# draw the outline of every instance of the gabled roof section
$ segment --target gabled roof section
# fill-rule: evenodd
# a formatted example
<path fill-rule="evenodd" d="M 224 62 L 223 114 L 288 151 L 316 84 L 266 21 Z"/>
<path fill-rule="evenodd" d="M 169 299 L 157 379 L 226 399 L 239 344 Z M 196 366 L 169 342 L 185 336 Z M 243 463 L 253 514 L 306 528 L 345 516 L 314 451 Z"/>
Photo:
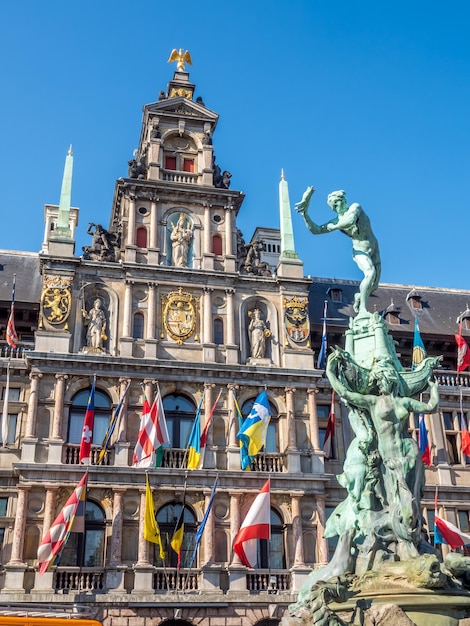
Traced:
<path fill-rule="evenodd" d="M 145 105 L 143 106 L 144 116 L 151 113 L 178 117 L 185 116 L 207 120 L 211 121 L 215 125 L 219 118 L 218 114 L 208 109 L 201 102 L 195 102 L 184 97 L 178 97 L 174 98 L 166 98 L 157 102 Z"/>

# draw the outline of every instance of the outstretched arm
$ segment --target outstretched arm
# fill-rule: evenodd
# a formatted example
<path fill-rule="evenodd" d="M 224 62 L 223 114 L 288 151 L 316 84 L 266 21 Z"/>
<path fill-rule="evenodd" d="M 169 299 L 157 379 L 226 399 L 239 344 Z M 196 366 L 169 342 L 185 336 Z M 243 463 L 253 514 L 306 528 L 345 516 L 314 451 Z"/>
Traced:
<path fill-rule="evenodd" d="M 410 399 L 410 408 L 413 412 L 424 413 L 428 414 L 433 413 L 437 410 L 439 403 L 439 397 L 438 386 L 437 382 L 433 381 L 429 381 L 430 395 L 429 402 L 425 403 L 418 401 L 414 399 Z"/>
<path fill-rule="evenodd" d="M 312 186 L 309 186 L 304 193 L 301 201 L 295 204 L 296 209 L 304 218 L 306 224 L 309 230 L 314 234 L 323 234 L 328 232 L 331 230 L 330 225 L 336 222 L 336 220 L 320 225 L 313 222 L 308 214 L 308 210 L 310 203 L 311 198 L 315 190 Z"/>
<path fill-rule="evenodd" d="M 327 360 L 326 371 L 327 376 L 333 388 L 339 396 L 353 405 L 360 408 L 367 408 L 369 396 L 364 395 L 359 393 L 350 391 L 338 378 L 336 374 L 336 363 L 338 359 L 337 353 L 332 352 Z"/>

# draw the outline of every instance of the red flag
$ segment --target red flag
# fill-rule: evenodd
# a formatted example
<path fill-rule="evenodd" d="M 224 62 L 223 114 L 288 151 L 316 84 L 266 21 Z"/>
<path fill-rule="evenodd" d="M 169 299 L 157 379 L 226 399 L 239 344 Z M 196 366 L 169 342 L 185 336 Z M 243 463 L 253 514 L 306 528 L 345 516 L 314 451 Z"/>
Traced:
<path fill-rule="evenodd" d="M 66 542 L 71 531 L 72 532 L 75 519 L 80 503 L 84 501 L 86 493 L 86 486 L 88 473 L 87 471 L 70 497 L 44 537 L 38 548 L 38 570 L 40 575 L 46 572 L 49 566 L 60 553 Z"/>
<path fill-rule="evenodd" d="M 460 415 L 461 442 L 462 450 L 466 456 L 470 456 L 470 435 L 466 419 L 462 411 L 461 410 Z"/>
<path fill-rule="evenodd" d="M 256 497 L 246 516 L 234 541 L 233 549 L 240 559 L 243 565 L 252 568 L 257 564 L 257 541 L 260 539 L 270 540 L 270 479 L 268 479 L 258 495 Z"/>
<path fill-rule="evenodd" d="M 96 379 L 94 379 L 89 397 L 83 426 L 79 457 L 79 462 L 89 466 L 91 460 L 91 449 L 93 437 L 94 417 L 94 401 L 95 385 Z"/>
<path fill-rule="evenodd" d="M 429 443 L 424 414 L 420 413 L 419 416 L 419 428 L 418 435 L 419 447 L 423 463 L 428 467 L 432 465 L 431 456 L 431 448 Z"/>
<path fill-rule="evenodd" d="M 12 297 L 10 315 L 7 323 L 6 334 L 6 339 L 9 347 L 15 349 L 17 346 L 18 341 L 18 337 L 16 332 L 14 320 L 14 305 L 15 295 L 16 279 L 16 275 L 13 275 Z"/>
<path fill-rule="evenodd" d="M 135 467 L 155 467 L 156 461 L 156 456 L 155 451 L 166 443 L 169 443 L 169 436 L 165 419 L 162 401 L 159 390 L 151 408 L 145 397 L 144 401 L 138 438 L 134 452 L 132 465 Z"/>
<path fill-rule="evenodd" d="M 466 341 L 461 334 L 455 334 L 455 339 L 458 347 L 457 368 L 457 372 L 461 372 L 470 366 L 470 352 L 469 347 Z"/>
<path fill-rule="evenodd" d="M 332 445 L 335 432 L 335 395 L 333 390 L 332 396 L 330 412 L 328 420 L 323 449 L 324 455 L 327 460 L 331 459 L 333 455 L 332 453 L 333 447 Z"/>

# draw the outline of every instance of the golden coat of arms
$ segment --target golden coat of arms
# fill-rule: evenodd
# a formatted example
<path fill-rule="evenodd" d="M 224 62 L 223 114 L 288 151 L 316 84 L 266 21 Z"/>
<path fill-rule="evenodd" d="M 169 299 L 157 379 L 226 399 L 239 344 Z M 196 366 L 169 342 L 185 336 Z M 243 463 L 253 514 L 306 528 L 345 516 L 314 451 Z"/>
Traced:
<path fill-rule="evenodd" d="M 295 343 L 301 343 L 305 341 L 309 341 L 310 329 L 308 314 L 308 302 L 307 298 L 299 298 L 295 296 L 291 299 L 284 298 L 284 325 L 287 336 Z"/>
<path fill-rule="evenodd" d="M 55 326 L 64 324 L 64 329 L 67 330 L 67 320 L 71 311 L 72 300 L 71 289 L 72 277 L 56 276 L 51 277 L 45 276 L 41 300 L 41 308 L 42 318 L 50 324 Z"/>
<path fill-rule="evenodd" d="M 198 341 L 198 337 L 196 332 L 198 319 L 198 299 L 193 297 L 189 292 L 183 292 L 182 286 L 177 291 L 161 296 L 162 302 L 162 315 L 163 325 L 166 333 L 180 345 L 194 334 L 194 340 Z M 163 331 L 160 337 L 164 337 Z"/>

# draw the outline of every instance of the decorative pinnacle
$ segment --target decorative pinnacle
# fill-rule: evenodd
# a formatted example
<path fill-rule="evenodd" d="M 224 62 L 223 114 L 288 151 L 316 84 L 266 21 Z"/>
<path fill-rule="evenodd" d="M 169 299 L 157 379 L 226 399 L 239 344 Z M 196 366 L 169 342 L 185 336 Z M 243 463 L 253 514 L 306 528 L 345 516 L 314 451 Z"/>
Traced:
<path fill-rule="evenodd" d="M 69 151 L 68 150 L 68 155 L 72 156 L 73 154 L 72 148 L 72 144 L 70 144 Z"/>
<path fill-rule="evenodd" d="M 179 50 L 173 49 L 171 53 L 169 58 L 168 63 L 173 62 L 177 62 L 177 71 L 185 71 L 185 63 L 192 66 L 192 60 L 189 51 L 184 51 L 181 47 Z"/>
<path fill-rule="evenodd" d="M 284 175 L 284 171 L 282 167 L 281 170 L 281 178 L 283 181 L 285 177 Z"/>

